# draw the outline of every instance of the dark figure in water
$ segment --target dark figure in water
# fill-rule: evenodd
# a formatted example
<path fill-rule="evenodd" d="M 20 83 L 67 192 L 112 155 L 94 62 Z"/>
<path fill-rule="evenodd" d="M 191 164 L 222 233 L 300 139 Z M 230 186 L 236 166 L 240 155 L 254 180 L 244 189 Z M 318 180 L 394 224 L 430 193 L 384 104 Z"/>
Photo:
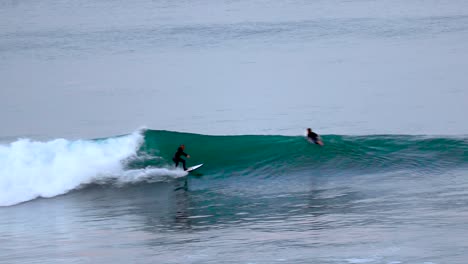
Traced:
<path fill-rule="evenodd" d="M 323 144 L 318 135 L 319 134 L 314 133 L 311 129 L 312 128 L 308 128 L 307 131 L 307 136 L 308 140 L 313 142 L 314 143 L 319 145 L 323 145 Z"/>
<path fill-rule="evenodd" d="M 186 156 L 184 157 L 191 158 L 189 157 L 191 156 L 184 152 L 185 147 L 184 145 L 180 145 L 175 154 L 173 158 L 174 163 L 175 161 L 175 166 L 178 167 L 179 162 L 181 162 L 184 170 L 187 170 L 186 165 L 186 161 L 180 157 L 182 156 Z"/>

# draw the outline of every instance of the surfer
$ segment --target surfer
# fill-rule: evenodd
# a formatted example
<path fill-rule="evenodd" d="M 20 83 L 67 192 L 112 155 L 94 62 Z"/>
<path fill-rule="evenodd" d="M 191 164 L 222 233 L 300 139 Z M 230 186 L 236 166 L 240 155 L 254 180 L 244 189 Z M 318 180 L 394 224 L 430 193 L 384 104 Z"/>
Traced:
<path fill-rule="evenodd" d="M 314 143 L 319 145 L 323 145 L 322 141 L 320 139 L 319 135 L 314 132 L 313 132 L 311 128 L 308 128 L 307 131 L 307 138 L 308 140 L 313 142 Z"/>
<path fill-rule="evenodd" d="M 180 157 L 182 156 L 186 156 L 184 157 L 191 158 L 189 157 L 191 156 L 184 152 L 185 146 L 186 145 L 182 145 L 184 144 L 180 145 L 178 149 L 173 158 L 173 160 L 175 163 L 175 167 L 178 167 L 179 162 L 181 162 L 184 170 L 187 170 L 186 165 L 186 161 Z"/>

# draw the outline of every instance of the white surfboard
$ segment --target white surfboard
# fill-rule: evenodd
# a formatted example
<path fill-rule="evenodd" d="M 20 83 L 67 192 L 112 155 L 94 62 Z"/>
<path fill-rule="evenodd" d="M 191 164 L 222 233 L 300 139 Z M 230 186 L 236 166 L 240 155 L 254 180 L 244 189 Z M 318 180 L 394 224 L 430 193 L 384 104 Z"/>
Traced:
<path fill-rule="evenodd" d="M 203 166 L 205 164 L 200 164 L 187 168 L 186 172 L 190 172 L 195 170 Z"/>

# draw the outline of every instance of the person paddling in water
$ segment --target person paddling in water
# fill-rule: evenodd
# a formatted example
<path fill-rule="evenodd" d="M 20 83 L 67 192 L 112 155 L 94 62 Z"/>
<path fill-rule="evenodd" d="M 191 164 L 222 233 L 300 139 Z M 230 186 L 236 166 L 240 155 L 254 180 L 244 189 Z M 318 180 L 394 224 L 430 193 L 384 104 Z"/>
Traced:
<path fill-rule="evenodd" d="M 323 143 L 320 138 L 318 134 L 314 133 L 311 128 L 308 128 L 307 131 L 307 138 L 309 141 L 322 146 L 323 144 Z"/>
<path fill-rule="evenodd" d="M 178 167 L 179 162 L 181 162 L 184 170 L 187 170 L 186 165 L 186 161 L 180 157 L 182 156 L 186 156 L 184 157 L 191 158 L 189 157 L 191 156 L 184 152 L 185 147 L 184 145 L 180 145 L 175 154 L 173 158 L 174 164 L 175 162 L 175 167 Z"/>

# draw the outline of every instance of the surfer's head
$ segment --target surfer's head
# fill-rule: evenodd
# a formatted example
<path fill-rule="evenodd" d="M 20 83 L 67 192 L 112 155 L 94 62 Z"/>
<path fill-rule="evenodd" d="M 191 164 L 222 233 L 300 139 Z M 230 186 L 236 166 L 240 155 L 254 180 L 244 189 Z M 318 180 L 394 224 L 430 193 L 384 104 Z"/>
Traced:
<path fill-rule="evenodd" d="M 183 144 L 181 145 L 180 146 L 181 149 L 185 149 L 185 145 Z"/>
<path fill-rule="evenodd" d="M 309 132 L 312 132 L 312 129 L 311 128 L 307 128 L 308 133 Z"/>

